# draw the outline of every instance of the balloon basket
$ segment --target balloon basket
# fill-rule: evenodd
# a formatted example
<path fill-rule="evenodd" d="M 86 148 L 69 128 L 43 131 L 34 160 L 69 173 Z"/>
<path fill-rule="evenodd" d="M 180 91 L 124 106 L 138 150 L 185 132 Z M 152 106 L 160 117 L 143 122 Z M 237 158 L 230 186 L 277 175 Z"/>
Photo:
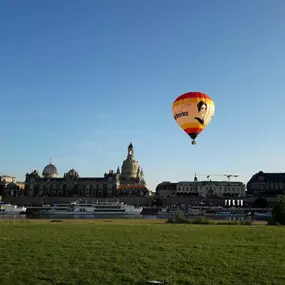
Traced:
<path fill-rule="evenodd" d="M 191 143 L 192 145 L 196 145 L 196 143 L 194 139 Z"/>

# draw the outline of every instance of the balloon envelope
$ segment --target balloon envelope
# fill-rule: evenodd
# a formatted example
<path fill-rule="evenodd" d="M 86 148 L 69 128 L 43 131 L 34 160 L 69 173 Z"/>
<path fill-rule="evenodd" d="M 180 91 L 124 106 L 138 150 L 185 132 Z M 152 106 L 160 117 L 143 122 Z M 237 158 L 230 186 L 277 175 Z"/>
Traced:
<path fill-rule="evenodd" d="M 173 116 L 176 121 L 181 128 L 192 138 L 192 144 L 195 144 L 195 139 L 205 128 L 210 122 L 215 111 L 215 107 L 214 102 L 209 96 L 203 93 L 199 92 L 190 92 L 184 94 L 180 96 L 173 102 L 172 106 L 172 110 Z"/>

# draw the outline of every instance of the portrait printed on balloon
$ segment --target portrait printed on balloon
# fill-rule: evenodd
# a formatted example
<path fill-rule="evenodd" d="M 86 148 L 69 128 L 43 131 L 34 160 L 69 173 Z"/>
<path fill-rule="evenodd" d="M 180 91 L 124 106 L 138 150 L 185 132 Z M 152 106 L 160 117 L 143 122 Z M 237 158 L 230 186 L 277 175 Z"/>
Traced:
<path fill-rule="evenodd" d="M 197 116 L 194 117 L 200 124 L 204 126 L 205 123 L 204 118 L 207 111 L 207 105 L 204 101 L 200 101 L 197 105 L 197 109 L 198 113 Z"/>

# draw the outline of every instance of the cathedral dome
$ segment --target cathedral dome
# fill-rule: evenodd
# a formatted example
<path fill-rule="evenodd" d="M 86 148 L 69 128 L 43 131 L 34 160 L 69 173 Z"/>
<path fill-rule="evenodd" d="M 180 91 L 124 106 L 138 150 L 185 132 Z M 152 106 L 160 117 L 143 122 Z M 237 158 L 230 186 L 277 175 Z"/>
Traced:
<path fill-rule="evenodd" d="M 136 178 L 139 170 L 139 164 L 137 160 L 135 159 L 134 154 L 134 149 L 132 143 L 130 143 L 130 145 L 128 147 L 128 154 L 127 158 L 123 161 L 122 168 L 121 176 L 127 179 Z"/>
<path fill-rule="evenodd" d="M 50 164 L 45 167 L 42 173 L 42 175 L 46 178 L 57 178 L 58 176 L 58 171 L 56 167 L 50 162 Z"/>
<path fill-rule="evenodd" d="M 137 161 L 133 158 L 132 157 L 128 157 L 127 159 L 123 161 L 122 168 L 122 175 L 124 176 L 126 174 L 131 177 L 132 175 L 135 179 L 136 178 L 139 167 L 138 161 Z"/>

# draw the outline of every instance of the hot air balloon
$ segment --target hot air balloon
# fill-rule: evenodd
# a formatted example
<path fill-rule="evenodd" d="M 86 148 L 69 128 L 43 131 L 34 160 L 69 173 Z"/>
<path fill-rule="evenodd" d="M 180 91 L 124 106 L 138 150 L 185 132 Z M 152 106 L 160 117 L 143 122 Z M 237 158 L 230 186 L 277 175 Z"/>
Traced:
<path fill-rule="evenodd" d="M 199 92 L 190 92 L 184 94 L 180 96 L 173 102 L 172 106 L 172 110 L 173 116 L 176 121 L 181 128 L 191 137 L 192 141 L 192 145 L 196 145 L 195 139 L 204 129 L 210 122 L 214 114 L 215 110 L 215 105 L 213 100 L 207 95 L 203 93 Z"/>

